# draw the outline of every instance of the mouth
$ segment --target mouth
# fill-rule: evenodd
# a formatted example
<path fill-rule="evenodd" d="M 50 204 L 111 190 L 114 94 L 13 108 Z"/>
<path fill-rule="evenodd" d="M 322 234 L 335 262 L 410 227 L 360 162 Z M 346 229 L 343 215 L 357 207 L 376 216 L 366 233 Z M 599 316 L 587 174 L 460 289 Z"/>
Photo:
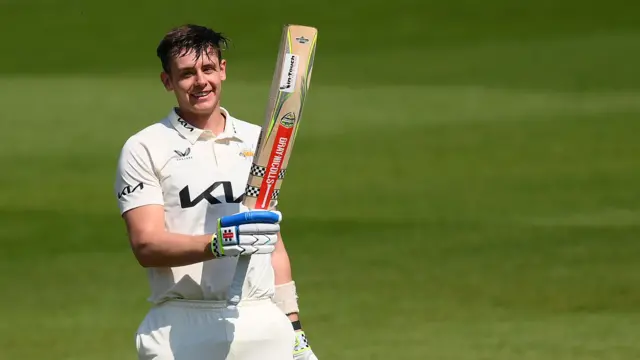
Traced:
<path fill-rule="evenodd" d="M 190 93 L 190 96 L 196 99 L 200 100 L 208 98 L 213 92 L 211 91 L 202 91 L 198 92 Z"/>

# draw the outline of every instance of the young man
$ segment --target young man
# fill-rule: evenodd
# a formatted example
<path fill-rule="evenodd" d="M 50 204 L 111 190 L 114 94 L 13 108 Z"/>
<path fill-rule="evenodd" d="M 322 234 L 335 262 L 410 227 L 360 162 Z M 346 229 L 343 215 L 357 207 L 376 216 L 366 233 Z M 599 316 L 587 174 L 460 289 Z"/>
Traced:
<path fill-rule="evenodd" d="M 260 132 L 260 127 L 233 117 L 220 103 L 223 82 L 226 78 L 226 62 L 221 55 L 227 41 L 221 34 L 201 26 L 185 25 L 167 33 L 156 50 L 162 64 L 161 80 L 166 90 L 174 93 L 178 105 L 164 119 L 143 129 L 129 138 L 123 146 L 118 163 L 115 189 L 121 214 L 125 222 L 132 249 L 139 263 L 147 269 L 153 305 L 138 328 L 136 339 L 139 359 L 174 360 L 259 360 L 316 359 L 300 326 L 296 292 L 288 256 L 279 232 L 282 215 L 277 211 L 248 211 L 241 203 Z M 243 285 L 231 287 L 238 258 L 250 254 L 250 262 Z"/>

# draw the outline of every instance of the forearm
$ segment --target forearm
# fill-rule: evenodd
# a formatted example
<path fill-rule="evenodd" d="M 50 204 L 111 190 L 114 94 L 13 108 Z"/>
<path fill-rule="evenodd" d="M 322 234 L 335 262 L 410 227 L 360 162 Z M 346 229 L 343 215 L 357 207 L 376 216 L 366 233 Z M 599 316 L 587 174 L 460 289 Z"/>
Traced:
<path fill-rule="evenodd" d="M 291 263 L 283 241 L 280 234 L 278 234 L 278 242 L 272 255 L 272 264 L 274 271 L 276 290 L 274 301 L 281 311 L 287 315 L 290 321 L 296 335 L 296 340 L 293 349 L 294 359 L 299 360 L 305 359 L 308 360 L 317 360 L 317 358 L 311 349 L 307 338 L 305 332 L 299 319 L 298 298 L 295 285 L 292 274 Z"/>
<path fill-rule="evenodd" d="M 299 320 L 299 316 L 298 313 L 291 313 L 287 315 L 287 316 L 291 322 L 297 321 Z"/>
<path fill-rule="evenodd" d="M 274 269 L 275 283 L 276 287 L 285 284 L 291 283 L 293 280 L 290 260 L 281 236 L 279 234 L 279 239 L 275 250 L 272 254 L 272 265 Z M 292 312 L 287 314 L 287 315 L 291 322 L 299 320 L 298 312 Z"/>
<path fill-rule="evenodd" d="M 274 269 L 275 283 L 277 285 L 285 284 L 292 281 L 292 272 L 291 267 L 290 260 L 283 241 L 281 236 L 279 233 L 278 237 L 278 241 L 276 244 L 274 252 L 272 254 L 272 258 L 271 262 Z"/>
<path fill-rule="evenodd" d="M 133 250 L 138 261 L 143 267 L 178 267 L 213 259 L 214 257 L 211 251 L 211 235 L 192 236 L 166 232 L 156 232 L 142 235 L 135 243 Z"/>

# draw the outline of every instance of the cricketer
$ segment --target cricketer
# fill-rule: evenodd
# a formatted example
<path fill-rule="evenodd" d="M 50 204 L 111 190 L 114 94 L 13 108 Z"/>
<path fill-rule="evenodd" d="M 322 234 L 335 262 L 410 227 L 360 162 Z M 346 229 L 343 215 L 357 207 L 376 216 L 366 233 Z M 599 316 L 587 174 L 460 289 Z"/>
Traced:
<path fill-rule="evenodd" d="M 221 104 L 222 85 L 226 78 L 226 60 L 221 56 L 229 40 L 221 34 L 205 26 L 185 25 L 168 31 L 156 49 L 162 66 L 160 78 L 165 89 L 173 93 L 177 103 L 164 118 L 131 135 L 122 147 L 117 165 L 115 191 L 120 212 L 125 224 L 132 251 L 140 265 L 146 269 L 150 288 L 150 309 L 139 324 L 135 337 L 138 360 L 256 360 L 317 359 L 308 343 L 298 317 L 298 298 L 289 258 L 280 233 L 282 214 L 277 210 L 250 210 L 241 204 L 261 127 L 234 117 Z M 251 254 L 248 270 L 241 289 L 231 286 L 239 257 Z"/>

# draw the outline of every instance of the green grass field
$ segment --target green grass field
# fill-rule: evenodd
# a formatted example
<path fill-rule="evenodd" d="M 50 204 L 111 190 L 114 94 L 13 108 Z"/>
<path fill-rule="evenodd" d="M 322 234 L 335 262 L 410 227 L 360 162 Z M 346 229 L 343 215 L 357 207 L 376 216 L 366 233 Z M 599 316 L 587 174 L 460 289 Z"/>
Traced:
<path fill-rule="evenodd" d="M 3 172 L 0 183 L 0 359 L 135 359 L 133 335 L 148 306 L 146 277 L 130 252 L 112 189 L 118 152 L 128 136 L 167 114 L 174 99 L 161 88 L 154 48 L 165 30 L 184 21 L 202 22 L 226 32 L 234 40 L 223 104 L 237 117 L 261 124 L 282 23 L 306 23 L 320 27 L 316 66 L 304 118 L 281 198 L 283 230 L 298 283 L 305 327 L 319 359 L 556 360 L 627 360 L 639 358 L 640 285 L 640 166 L 640 49 L 639 5 L 616 0 L 606 2 L 561 0 L 514 3 L 508 0 L 427 2 L 395 1 L 391 10 L 384 2 L 330 1 L 315 5 L 284 1 L 277 5 L 252 1 L 180 7 L 169 1 L 83 6 L 79 1 L 32 1 L 33 9 L 18 1 L 0 1 L 0 36 L 10 54 L 0 58 L 0 106 L 4 110 L 0 150 Z"/>

